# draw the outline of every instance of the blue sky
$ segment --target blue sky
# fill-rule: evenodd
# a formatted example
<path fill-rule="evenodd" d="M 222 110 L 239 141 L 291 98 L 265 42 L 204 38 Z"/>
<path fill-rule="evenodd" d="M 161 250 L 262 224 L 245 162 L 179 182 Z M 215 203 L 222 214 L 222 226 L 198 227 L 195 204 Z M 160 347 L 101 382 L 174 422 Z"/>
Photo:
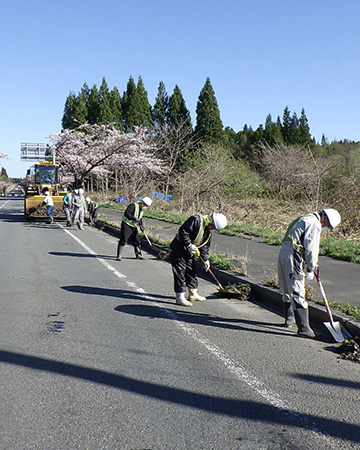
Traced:
<path fill-rule="evenodd" d="M 0 31 L 1 66 L 0 77 L 0 151 L 9 155 L 11 160 L 0 160 L 11 177 L 23 177 L 30 163 L 20 162 L 20 142 L 49 142 L 46 137 L 53 132 L 60 132 L 64 103 L 70 91 L 78 93 L 85 81 L 90 87 L 95 84 L 99 87 L 104 75 L 111 90 L 116 85 L 122 95 L 131 74 L 137 80 L 141 75 L 150 101 L 153 106 L 160 80 L 165 83 L 168 94 L 172 94 L 175 84 L 180 87 L 194 124 L 196 119 L 195 111 L 198 97 L 207 77 L 211 80 L 218 103 L 223 124 L 240 132 L 245 124 L 256 129 L 270 113 L 274 120 L 283 114 L 285 106 L 299 115 L 304 107 L 312 135 L 319 142 L 323 133 L 329 140 L 360 140 L 360 54 L 359 0 L 99 0 L 0 0 Z"/>

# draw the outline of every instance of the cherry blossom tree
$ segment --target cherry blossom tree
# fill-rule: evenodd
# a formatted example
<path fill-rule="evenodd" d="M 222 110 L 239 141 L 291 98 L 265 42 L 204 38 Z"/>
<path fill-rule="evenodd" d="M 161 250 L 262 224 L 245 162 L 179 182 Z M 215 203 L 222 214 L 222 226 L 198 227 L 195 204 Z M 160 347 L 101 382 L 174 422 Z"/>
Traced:
<path fill-rule="evenodd" d="M 85 123 L 75 130 L 66 129 L 57 134 L 52 134 L 48 137 L 53 142 L 52 151 L 55 152 L 57 162 L 62 165 L 66 172 L 74 175 L 75 186 L 82 186 L 90 176 L 105 177 L 116 170 L 126 175 L 129 185 L 135 177 L 138 182 L 141 178 L 143 186 L 149 177 L 161 177 L 167 170 L 165 162 L 156 156 L 150 139 L 146 129 L 137 127 L 130 133 L 125 133 L 118 130 L 111 125 L 101 125 Z"/>

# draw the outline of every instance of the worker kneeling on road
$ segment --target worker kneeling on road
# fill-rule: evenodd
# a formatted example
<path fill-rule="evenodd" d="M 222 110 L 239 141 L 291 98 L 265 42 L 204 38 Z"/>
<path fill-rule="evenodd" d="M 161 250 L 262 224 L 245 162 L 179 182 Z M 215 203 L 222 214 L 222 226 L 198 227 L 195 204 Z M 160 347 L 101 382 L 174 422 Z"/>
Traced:
<path fill-rule="evenodd" d="M 121 256 L 124 248 L 129 239 L 131 238 L 133 243 L 136 259 L 141 260 L 145 259 L 141 253 L 141 243 L 139 235 L 138 228 L 142 230 L 144 229 L 142 220 L 143 214 L 144 209 L 151 206 L 152 202 L 150 198 L 145 196 L 142 200 L 131 203 L 126 209 L 122 220 L 120 234 L 120 239 L 118 243 L 117 250 L 117 260 L 120 261 L 122 260 Z"/>
<path fill-rule="evenodd" d="M 223 214 L 215 213 L 211 215 L 194 215 L 188 218 L 179 229 L 177 234 L 171 243 L 171 257 L 170 255 L 174 280 L 174 289 L 176 296 L 176 304 L 184 306 L 192 306 L 191 301 L 204 301 L 207 299 L 199 295 L 197 291 L 198 285 L 195 256 L 200 256 L 204 262 L 206 271 L 210 269 L 209 254 L 209 250 L 211 242 L 211 229 L 221 230 L 227 226 L 227 219 Z M 188 300 L 185 295 L 187 287 L 189 291 Z"/>
<path fill-rule="evenodd" d="M 296 219 L 290 224 L 283 240 L 278 259 L 278 271 L 279 287 L 283 297 L 285 316 L 285 326 L 288 328 L 296 324 L 298 328 L 298 335 L 310 338 L 316 337 L 314 331 L 310 328 L 309 321 L 309 317 L 308 304 L 305 298 L 305 279 L 312 280 L 318 264 L 320 237 L 321 231 L 332 231 L 341 221 L 341 217 L 338 211 L 331 208 L 305 215 Z"/>

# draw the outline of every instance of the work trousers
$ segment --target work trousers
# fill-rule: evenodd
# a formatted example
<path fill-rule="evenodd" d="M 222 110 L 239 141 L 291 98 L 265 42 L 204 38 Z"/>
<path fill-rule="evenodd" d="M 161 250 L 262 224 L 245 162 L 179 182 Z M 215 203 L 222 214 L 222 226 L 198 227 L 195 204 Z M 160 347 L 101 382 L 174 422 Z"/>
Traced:
<path fill-rule="evenodd" d="M 84 208 L 85 207 L 81 206 L 74 205 L 73 209 L 73 213 L 72 222 L 73 224 L 77 223 L 82 224 L 84 223 Z"/>
<path fill-rule="evenodd" d="M 297 307 L 308 308 L 308 304 L 305 298 L 305 274 L 304 270 L 305 262 L 299 253 L 295 251 L 291 244 L 283 244 L 280 250 L 278 260 L 278 273 L 279 287 L 283 297 L 282 298 L 285 303 L 295 303 L 293 306 Z"/>
<path fill-rule="evenodd" d="M 126 245 L 129 240 L 131 240 L 135 250 L 136 255 L 137 254 L 141 247 L 141 242 L 137 226 L 135 227 L 130 226 L 124 222 L 122 221 L 121 225 L 120 236 L 119 245 L 124 246 Z"/>
<path fill-rule="evenodd" d="M 181 293 L 186 292 L 187 287 L 191 289 L 197 289 L 198 283 L 196 265 L 195 257 L 189 253 L 177 239 L 174 239 L 170 245 L 171 251 L 170 260 L 172 267 L 173 276 L 174 282 L 174 293 Z"/>
<path fill-rule="evenodd" d="M 53 221 L 52 212 L 54 208 L 53 206 L 49 205 L 48 204 L 46 208 L 47 210 L 47 216 L 49 220 L 49 221 Z"/>
<path fill-rule="evenodd" d="M 65 214 L 67 222 L 70 223 L 71 223 L 71 217 L 72 211 L 71 207 L 65 204 L 63 206 L 63 210 Z"/>

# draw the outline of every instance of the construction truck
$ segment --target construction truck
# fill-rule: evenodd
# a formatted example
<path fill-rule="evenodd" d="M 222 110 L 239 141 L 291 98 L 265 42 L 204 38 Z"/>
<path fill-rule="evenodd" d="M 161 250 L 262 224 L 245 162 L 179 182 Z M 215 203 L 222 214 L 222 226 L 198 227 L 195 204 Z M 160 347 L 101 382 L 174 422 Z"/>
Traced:
<path fill-rule="evenodd" d="M 26 188 L 24 210 L 26 218 L 46 218 L 46 208 L 40 206 L 44 199 L 46 190 L 47 192 L 48 190 L 54 201 L 54 217 L 59 218 L 65 218 L 62 207 L 63 203 L 63 198 L 67 191 L 66 186 L 61 185 L 59 181 L 59 166 L 53 162 L 41 161 L 40 162 L 31 167 L 27 172 L 26 181 Z"/>

